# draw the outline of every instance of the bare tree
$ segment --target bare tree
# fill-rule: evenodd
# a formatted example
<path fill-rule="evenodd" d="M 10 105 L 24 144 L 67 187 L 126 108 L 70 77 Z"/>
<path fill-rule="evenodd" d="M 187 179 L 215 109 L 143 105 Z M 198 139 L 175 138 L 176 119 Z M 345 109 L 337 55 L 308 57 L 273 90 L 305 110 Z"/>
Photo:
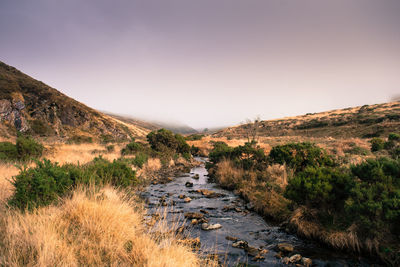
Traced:
<path fill-rule="evenodd" d="M 260 125 L 261 119 L 260 121 L 260 116 L 256 116 L 254 119 L 254 120 L 247 118 L 244 125 L 243 126 L 248 143 L 256 143 L 258 140 L 258 130 Z"/>

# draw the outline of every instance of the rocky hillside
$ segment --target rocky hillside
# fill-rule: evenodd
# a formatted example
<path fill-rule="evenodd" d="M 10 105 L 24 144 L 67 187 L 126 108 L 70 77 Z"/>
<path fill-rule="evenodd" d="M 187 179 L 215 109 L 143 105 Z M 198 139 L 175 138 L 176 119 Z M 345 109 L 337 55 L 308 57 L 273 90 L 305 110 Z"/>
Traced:
<path fill-rule="evenodd" d="M 118 139 L 127 139 L 130 135 L 137 136 L 145 136 L 149 131 L 149 129 L 131 123 L 123 122 L 105 115 L 63 94 L 55 89 L 50 87 L 42 82 L 38 81 L 10 66 L 0 62 L 0 136 L 7 137 L 15 136 L 17 132 L 28 133 L 36 136 L 57 137 L 66 138 L 78 135 L 85 135 L 99 138 L 106 136 Z"/>
<path fill-rule="evenodd" d="M 349 138 L 353 137 L 366 138 L 386 136 L 391 132 L 400 132 L 400 101 L 395 102 L 358 107 L 335 110 L 319 113 L 305 114 L 305 115 L 274 120 L 262 121 L 257 124 L 246 124 L 227 128 L 217 132 L 213 135 L 214 137 L 243 138 L 256 129 L 258 136 L 272 137 L 281 136 L 296 136 L 319 137 Z"/>

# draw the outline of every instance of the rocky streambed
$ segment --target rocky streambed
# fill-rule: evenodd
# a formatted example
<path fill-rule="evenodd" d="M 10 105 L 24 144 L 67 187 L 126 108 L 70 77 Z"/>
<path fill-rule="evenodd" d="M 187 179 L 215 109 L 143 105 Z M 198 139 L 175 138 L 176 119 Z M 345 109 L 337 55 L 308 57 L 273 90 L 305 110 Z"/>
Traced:
<path fill-rule="evenodd" d="M 229 266 L 352 266 L 371 266 L 370 262 L 361 258 L 355 258 L 350 255 L 333 251 L 309 240 L 305 240 L 281 230 L 279 226 L 267 223 L 261 216 L 252 211 L 252 207 L 232 192 L 220 188 L 214 183 L 208 183 L 207 171 L 203 165 L 191 169 L 190 173 L 177 177 L 170 182 L 163 184 L 151 184 L 142 195 L 147 201 L 147 207 L 150 213 L 159 213 L 163 207 L 167 213 L 167 219 L 172 223 L 177 220 L 186 221 L 183 231 L 187 231 L 197 242 L 199 246 L 199 252 L 203 255 L 211 254 L 218 257 L 219 261 Z"/>

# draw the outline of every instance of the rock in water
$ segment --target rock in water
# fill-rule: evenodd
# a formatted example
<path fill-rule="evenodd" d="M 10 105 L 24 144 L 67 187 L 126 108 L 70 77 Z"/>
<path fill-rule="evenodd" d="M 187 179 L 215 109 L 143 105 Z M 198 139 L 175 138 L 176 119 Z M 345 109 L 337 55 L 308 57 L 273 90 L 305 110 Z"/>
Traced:
<path fill-rule="evenodd" d="M 222 225 L 218 224 L 212 224 L 204 223 L 201 225 L 201 229 L 206 231 L 219 229 L 222 228 Z"/>
<path fill-rule="evenodd" d="M 199 174 L 195 174 L 192 178 L 197 180 L 198 178 L 199 180 Z"/>
<path fill-rule="evenodd" d="M 280 243 L 279 245 L 278 243 L 278 248 L 281 252 L 288 253 L 293 252 L 294 248 L 293 245 L 286 243 Z"/>
<path fill-rule="evenodd" d="M 246 249 L 248 246 L 248 242 L 241 240 L 238 241 L 232 244 L 232 247 L 237 248 Z"/>
<path fill-rule="evenodd" d="M 306 267 L 310 267 L 312 264 L 312 260 L 309 258 L 303 257 L 301 261 L 302 261 L 302 265 Z"/>
<path fill-rule="evenodd" d="M 299 254 L 296 254 L 292 256 L 289 258 L 289 260 L 291 263 L 295 263 L 299 262 L 302 258 L 303 257 Z"/>
<path fill-rule="evenodd" d="M 202 219 L 204 216 L 204 214 L 200 213 L 192 212 L 188 212 L 184 214 L 184 217 L 188 219 Z"/>
<path fill-rule="evenodd" d="M 188 182 L 185 183 L 185 186 L 188 187 L 193 187 L 193 183 L 188 181 Z"/>
<path fill-rule="evenodd" d="M 192 199 L 190 197 L 186 197 L 184 200 L 184 202 L 188 203 L 191 202 Z"/>

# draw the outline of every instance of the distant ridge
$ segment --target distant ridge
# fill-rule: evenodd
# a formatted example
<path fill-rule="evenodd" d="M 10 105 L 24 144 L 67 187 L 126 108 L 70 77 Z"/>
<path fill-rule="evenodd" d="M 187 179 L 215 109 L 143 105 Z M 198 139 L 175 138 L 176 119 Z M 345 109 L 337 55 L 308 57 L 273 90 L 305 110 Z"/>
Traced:
<path fill-rule="evenodd" d="M 155 130 L 163 128 L 167 129 L 175 133 L 184 134 L 191 134 L 198 133 L 198 131 L 191 127 L 187 125 L 179 123 L 157 122 L 148 121 L 134 118 L 127 115 L 114 114 L 109 112 L 104 112 L 104 113 L 121 121 L 122 121 L 135 124 L 148 129 Z"/>
<path fill-rule="evenodd" d="M 317 113 L 310 113 L 303 115 L 279 119 L 260 121 L 257 126 L 257 135 L 265 137 L 288 136 L 326 137 L 343 138 L 350 138 L 354 137 L 361 138 L 369 138 L 373 137 L 386 136 L 391 132 L 400 132 L 400 101 L 393 102 L 340 109 Z M 254 124 L 245 124 L 226 128 L 213 134 L 214 137 L 245 138 L 249 128 L 254 126 Z"/>
<path fill-rule="evenodd" d="M 36 80 L 13 67 L 0 61 L 0 136 L 7 137 L 15 136 L 17 132 L 28 133 L 35 136 L 57 137 L 62 138 L 69 137 L 75 135 L 85 135 L 99 137 L 108 135 L 118 139 L 126 139 L 130 136 L 145 136 L 150 130 L 144 126 L 136 125 L 133 123 L 128 124 L 109 117 L 71 98 L 40 81 Z"/>

